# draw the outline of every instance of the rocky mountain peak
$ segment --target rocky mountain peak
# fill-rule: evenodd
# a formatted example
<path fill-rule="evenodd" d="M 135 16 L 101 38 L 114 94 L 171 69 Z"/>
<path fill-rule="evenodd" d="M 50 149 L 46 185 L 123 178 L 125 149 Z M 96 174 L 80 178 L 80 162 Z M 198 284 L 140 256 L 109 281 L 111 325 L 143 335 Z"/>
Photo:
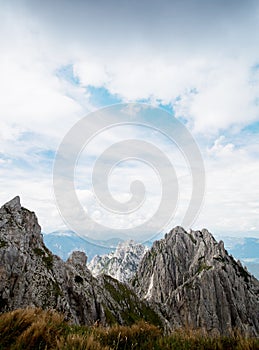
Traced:
<path fill-rule="evenodd" d="M 91 261 L 88 266 L 94 276 L 105 274 L 117 279 L 122 282 L 127 282 L 133 275 L 137 270 L 139 263 L 144 255 L 148 248 L 141 244 L 137 243 L 132 240 L 120 242 L 115 251 L 101 256 L 97 255 Z"/>
<path fill-rule="evenodd" d="M 20 202 L 20 198 L 21 197 L 17 196 L 5 204 L 0 208 L 0 228 L 1 238 L 3 242 L 6 242 L 6 244 L 10 244 L 14 243 L 19 244 L 21 250 L 25 251 L 27 249 L 32 246 L 36 247 L 43 244 L 43 239 L 41 233 L 41 228 L 36 217 L 35 213 L 28 210 L 22 207 Z"/>
<path fill-rule="evenodd" d="M 186 232 L 183 228 L 177 227 L 165 235 L 164 239 L 155 242 L 150 250 L 145 255 L 140 263 L 138 271 L 132 281 L 133 286 L 141 297 L 156 305 L 172 327 L 187 325 L 194 327 L 205 328 L 210 331 L 216 331 L 223 333 L 236 327 L 251 334 L 259 335 L 259 282 L 228 254 L 222 241 L 218 243 L 210 233 L 206 230 Z"/>
<path fill-rule="evenodd" d="M 116 322 L 123 324 L 129 324 L 144 318 L 148 321 L 150 316 L 160 325 L 161 321 L 159 317 L 145 301 L 141 301 L 132 289 L 111 278 L 104 276 L 98 279 L 94 278 L 86 266 L 87 260 L 85 253 L 78 251 L 73 253 L 65 263 L 59 257 L 52 254 L 43 243 L 41 231 L 36 215 L 21 206 L 19 196 L 15 198 L 0 208 L 0 312 L 10 311 L 18 308 L 37 307 L 55 309 L 64 314 L 66 318 L 75 323 L 86 324 L 93 324 L 97 319 L 104 325 Z"/>
<path fill-rule="evenodd" d="M 5 203 L 3 207 L 10 211 L 15 212 L 19 212 L 21 211 L 21 207 L 20 198 L 21 197 L 17 196 L 15 197 L 6 203 Z"/>

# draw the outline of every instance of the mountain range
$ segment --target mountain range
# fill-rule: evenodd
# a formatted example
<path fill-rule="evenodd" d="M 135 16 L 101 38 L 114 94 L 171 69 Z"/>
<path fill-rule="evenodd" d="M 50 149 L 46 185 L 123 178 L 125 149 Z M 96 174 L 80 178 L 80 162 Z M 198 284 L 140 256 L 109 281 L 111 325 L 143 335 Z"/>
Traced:
<path fill-rule="evenodd" d="M 102 241 L 90 239 L 85 239 L 79 236 L 72 231 L 55 231 L 49 234 L 43 234 L 44 242 L 49 249 L 55 254 L 62 258 L 63 260 L 67 260 L 67 259 L 73 251 L 81 251 L 85 252 L 89 260 L 89 261 L 96 255 L 101 255 L 109 253 L 115 250 L 117 246 L 121 241 L 120 239 L 116 239 L 102 240 Z"/>
<path fill-rule="evenodd" d="M 99 272 L 95 278 L 87 266 L 87 257 L 83 251 L 74 251 L 66 261 L 55 255 L 45 246 L 36 215 L 21 206 L 19 197 L 16 197 L 0 208 L 0 313 L 20 308 L 31 307 L 51 308 L 63 313 L 67 319 L 74 323 L 91 325 L 97 321 L 104 325 L 117 324 L 131 324 L 141 319 L 160 326 L 166 331 L 185 326 L 204 329 L 212 333 L 226 334 L 237 328 L 243 333 L 259 337 L 259 281 L 227 252 L 222 241 L 217 242 L 213 236 L 206 230 L 186 232 L 183 228 L 177 227 L 166 234 L 164 238 L 154 242 L 151 248 L 146 251 L 132 243 L 122 244 L 120 253 L 124 250 L 138 251 L 142 254 L 132 275 L 128 276 L 127 283 L 123 283 L 112 277 Z M 118 265 L 120 260 L 127 265 L 132 255 L 126 254 L 126 258 L 116 252 L 112 255 L 107 254 L 110 262 L 116 256 Z"/>
<path fill-rule="evenodd" d="M 97 271 L 102 270 L 102 266 L 107 265 L 107 256 L 112 258 L 114 254 L 108 255 L 117 249 L 121 250 L 127 248 L 127 244 L 124 246 L 118 246 L 123 240 L 116 239 L 104 240 L 102 241 L 85 239 L 79 236 L 72 231 L 57 231 L 47 234 L 43 234 L 44 242 L 49 249 L 55 254 L 59 256 L 65 261 L 73 251 L 77 250 L 85 252 L 88 257 L 89 265 L 91 270 L 94 271 L 93 265 L 96 265 L 94 274 L 97 274 Z M 259 239 L 252 237 L 243 237 L 245 238 L 235 237 L 224 236 L 220 237 L 224 242 L 226 250 L 236 259 L 241 261 L 255 277 L 259 280 Z M 145 247 L 151 248 L 153 242 L 151 241 L 145 243 Z M 110 274 L 115 277 L 115 274 L 106 268 L 105 273 Z M 95 256 L 95 261 L 93 264 L 91 261 Z M 120 254 L 118 250 L 115 256 Z"/>

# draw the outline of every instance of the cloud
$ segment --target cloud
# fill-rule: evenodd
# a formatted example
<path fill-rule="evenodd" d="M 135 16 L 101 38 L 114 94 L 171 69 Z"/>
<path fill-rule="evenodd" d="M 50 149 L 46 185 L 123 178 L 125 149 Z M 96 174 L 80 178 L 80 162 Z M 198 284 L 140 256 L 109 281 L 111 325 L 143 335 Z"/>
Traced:
<path fill-rule="evenodd" d="M 233 231 L 241 235 L 250 231 L 252 237 L 258 235 L 259 221 L 259 204 L 258 200 L 259 192 L 257 184 L 256 174 L 259 170 L 258 154 L 252 154 L 251 148 L 253 148 L 254 138 L 248 139 L 246 134 L 242 134 L 247 143 L 241 147 L 238 141 L 235 139 L 236 145 L 227 142 L 227 138 L 221 136 L 215 141 L 213 146 L 207 149 L 207 154 L 204 155 L 206 170 L 207 188 L 205 196 L 205 200 L 204 207 L 198 220 L 195 224 L 196 227 L 202 226 L 207 227 L 219 233 L 229 232 L 233 233 Z"/>
<path fill-rule="evenodd" d="M 248 81 L 251 74 L 251 67 L 245 62 L 237 60 L 229 60 L 225 59 L 222 65 L 215 66 L 207 73 L 207 77 L 203 76 L 203 80 L 197 85 L 195 93 L 189 93 L 183 100 L 181 99 L 176 104 L 176 110 L 178 115 L 182 115 L 187 118 L 190 116 L 194 124 L 195 131 L 213 133 L 235 126 L 241 128 L 259 119 L 259 114 L 257 102 L 259 91 L 258 81 L 254 82 Z"/>
<path fill-rule="evenodd" d="M 96 108 L 91 102 L 91 87 L 103 88 L 123 101 L 145 100 L 153 103 L 172 106 L 177 117 L 182 119 L 195 135 L 203 151 L 206 162 L 208 183 L 206 201 L 198 224 L 221 230 L 229 230 L 235 226 L 240 231 L 248 227 L 259 228 L 257 198 L 258 155 L 255 137 L 253 145 L 247 138 L 242 129 L 258 121 L 259 68 L 258 1 L 207 1 L 203 0 L 185 1 L 93 1 L 23 1 L 1 2 L 0 29 L 2 34 L 0 41 L 0 95 L 0 150 L 1 202 L 9 200 L 11 196 L 22 193 L 23 204 L 37 211 L 44 229 L 49 230 L 62 226 L 61 220 L 55 207 L 52 192 L 52 166 L 55 150 L 65 134 L 77 120 Z M 84 204 L 91 203 L 93 211 L 98 209 L 93 206 L 90 196 L 83 197 Z M 71 67 L 69 77 L 60 73 L 64 67 Z M 118 197 L 125 198 L 125 190 L 118 187 Z M 185 208 L 180 206 L 177 213 L 179 219 Z M 150 135 L 154 143 L 158 141 L 154 135 Z M 116 183 L 121 174 L 114 177 Z M 181 194 L 187 200 L 187 192 Z M 107 140 L 103 139 L 101 143 L 105 145 Z M 94 148 L 89 153 L 94 156 Z M 152 212 L 151 207 L 146 210 Z"/>
<path fill-rule="evenodd" d="M 78 1 L 76 5 L 68 1 L 41 2 L 23 1 L 16 4 L 18 10 L 14 13 L 12 6 L 6 6 L 6 15 L 3 22 L 5 33 L 2 47 L 7 49 L 12 58 L 2 73 L 8 72 L 1 93 L 7 95 L 5 108 L 7 116 L 20 112 L 21 119 L 30 122 L 29 116 L 36 119 L 40 127 L 46 128 L 51 122 L 46 116 L 52 115 L 52 119 L 57 121 L 52 130 L 57 130 L 56 124 L 62 124 L 61 120 L 69 120 L 72 115 L 79 115 L 88 109 L 79 103 L 88 97 L 86 91 L 78 86 L 71 87 L 55 77 L 52 73 L 62 65 L 71 64 L 81 86 L 106 87 L 110 93 L 118 95 L 123 101 L 147 100 L 174 105 L 177 117 L 183 117 L 195 131 L 215 133 L 236 125 L 240 128 L 259 119 L 257 102 L 259 89 L 258 80 L 251 78 L 251 70 L 258 63 L 259 39 L 254 35 L 258 30 L 258 5 L 256 1 L 208 2 L 204 0 L 197 1 L 149 2 L 129 2 L 119 3 L 115 1 L 93 3 L 89 1 Z M 9 35 L 13 40 L 6 40 Z"/>

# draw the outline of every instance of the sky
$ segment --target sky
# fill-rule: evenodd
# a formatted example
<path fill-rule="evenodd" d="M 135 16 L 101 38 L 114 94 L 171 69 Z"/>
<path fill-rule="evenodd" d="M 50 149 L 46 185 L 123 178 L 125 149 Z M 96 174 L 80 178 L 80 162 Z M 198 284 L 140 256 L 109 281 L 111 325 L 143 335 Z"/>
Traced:
<path fill-rule="evenodd" d="M 200 149 L 204 162 L 206 177 L 206 189 L 202 209 L 192 227 L 196 229 L 207 228 L 216 235 L 250 236 L 259 237 L 259 69 L 259 1 L 246 0 L 140 1 L 102 1 L 54 1 L 0 1 L 0 97 L 0 204 L 4 203 L 19 194 L 23 206 L 36 212 L 43 231 L 48 232 L 67 228 L 55 203 L 52 175 L 56 152 L 66 133 L 82 118 L 100 108 L 118 103 L 145 102 L 166 110 L 183 123 L 193 136 Z M 107 221 L 111 225 L 131 225 L 151 214 L 157 204 L 160 191 L 156 176 L 148 175 L 145 165 L 131 163 L 114 171 L 110 179 L 115 196 L 119 201 L 128 198 L 130 181 L 137 176 L 150 188 L 150 197 L 145 208 L 136 216 L 117 219 L 102 212 L 95 201 L 89 181 L 90 169 L 82 166 L 87 162 L 94 159 L 100 150 L 129 135 L 146 139 L 166 150 L 168 143 L 152 134 L 142 133 L 140 129 L 127 129 L 111 131 L 93 142 L 89 149 L 85 150 L 77 169 L 77 193 L 86 211 L 98 221 Z M 189 191 L 185 172 L 177 162 L 179 180 L 182 184 L 182 201 L 179 205 L 173 225 L 181 221 Z M 83 186 L 80 181 L 82 177 L 87 178 Z M 168 153 L 175 154 L 169 147 Z"/>

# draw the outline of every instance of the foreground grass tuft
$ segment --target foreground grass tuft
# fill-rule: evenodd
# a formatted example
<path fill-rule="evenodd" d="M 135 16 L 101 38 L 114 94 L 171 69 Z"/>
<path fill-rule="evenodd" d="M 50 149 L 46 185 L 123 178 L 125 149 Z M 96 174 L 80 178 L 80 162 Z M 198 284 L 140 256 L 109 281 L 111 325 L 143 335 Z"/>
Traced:
<path fill-rule="evenodd" d="M 13 350 L 30 349 L 42 349 L 47 350 L 51 349 L 66 350 L 115 350 L 152 349 L 157 350 L 161 349 L 165 350 L 174 349 L 201 349 L 222 350 L 226 349 L 231 350 L 240 350 L 259 349 L 259 339 L 243 337 L 237 332 L 227 337 L 214 336 L 210 336 L 203 331 L 197 330 L 179 330 L 174 332 L 170 335 L 164 336 L 160 329 L 143 321 L 141 321 L 129 327 L 116 325 L 109 327 L 91 327 L 71 325 L 64 321 L 64 317 L 53 310 L 44 311 L 38 308 L 32 308 L 28 309 L 21 309 L 0 315 L 0 350 L 7 349 Z"/>

